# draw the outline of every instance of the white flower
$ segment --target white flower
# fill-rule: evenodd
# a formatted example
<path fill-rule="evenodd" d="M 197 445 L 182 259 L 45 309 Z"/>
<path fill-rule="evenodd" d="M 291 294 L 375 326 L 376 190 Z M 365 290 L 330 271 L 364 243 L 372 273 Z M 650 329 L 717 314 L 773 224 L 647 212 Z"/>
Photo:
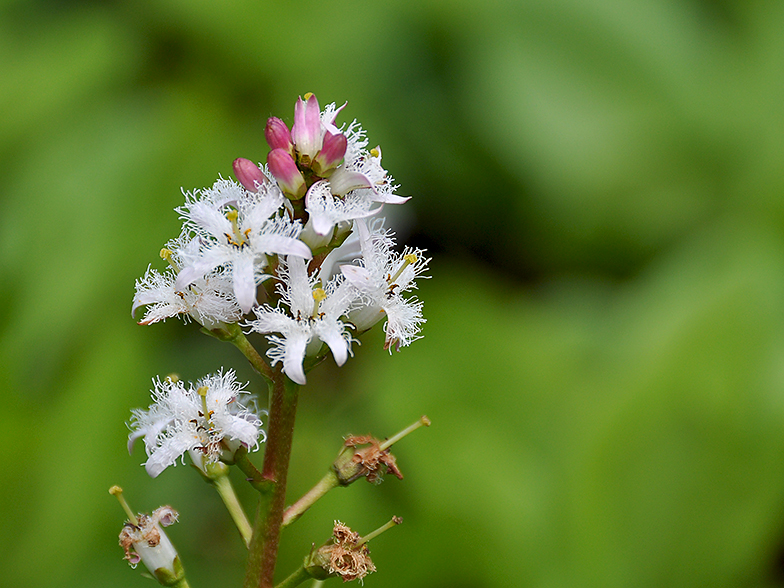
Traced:
<path fill-rule="evenodd" d="M 276 183 L 271 181 L 259 187 L 259 191 L 251 193 L 233 181 L 220 179 L 211 188 L 186 194 L 186 204 L 176 209 L 184 220 L 186 227 L 194 232 L 200 240 L 200 254 L 181 270 L 176 279 L 175 288 L 181 291 L 200 278 L 212 273 L 216 268 L 223 268 L 231 280 L 236 298 L 242 312 L 248 312 L 256 302 L 256 285 L 270 276 L 261 272 L 267 264 L 267 255 L 276 254 L 298 255 L 306 259 L 312 258 L 309 247 L 297 239 L 301 228 L 298 223 L 292 223 L 286 215 L 280 216 L 275 213 L 282 209 L 284 198 Z"/>
<path fill-rule="evenodd" d="M 363 256 L 358 265 L 342 265 L 341 271 L 351 285 L 362 294 L 362 306 L 349 312 L 349 318 L 360 333 L 367 330 L 386 315 L 387 321 L 384 327 L 386 335 L 384 348 L 391 350 L 406 346 L 419 337 L 420 325 L 427 321 L 422 316 L 422 302 L 415 297 L 403 298 L 403 293 L 416 288 L 415 280 L 425 270 L 430 259 L 424 258 L 422 250 L 406 248 L 401 254 L 394 251 L 394 242 L 391 232 L 384 230 L 380 219 L 371 228 L 362 220 L 356 220 L 355 225 L 358 229 Z"/>
<path fill-rule="evenodd" d="M 149 267 L 143 277 L 135 282 L 136 293 L 133 300 L 132 316 L 140 306 L 148 306 L 140 324 L 147 325 L 178 315 L 187 323 L 190 317 L 209 329 L 215 327 L 222 323 L 238 323 L 242 313 L 236 300 L 231 282 L 224 273 L 216 272 L 197 278 L 192 284 L 179 291 L 175 286 L 178 270 L 197 254 L 198 244 L 197 239 L 189 239 L 183 234 L 181 237 L 168 243 L 166 248 L 161 251 L 161 255 L 170 262 L 170 266 L 163 274 Z"/>
<path fill-rule="evenodd" d="M 356 292 L 338 275 L 321 288 L 317 277 L 308 277 L 307 264 L 302 258 L 289 256 L 281 262 L 278 271 L 282 281 L 278 289 L 283 303 L 288 307 L 287 311 L 279 307 L 273 309 L 268 305 L 254 308 L 257 319 L 246 323 L 251 331 L 265 334 L 276 333 L 281 335 L 269 335 L 268 339 L 273 344 L 267 353 L 274 365 L 282 361 L 284 373 L 293 381 L 302 385 L 306 384 L 303 362 L 306 355 L 316 355 L 324 342 L 329 347 L 337 364 L 343 365 L 351 351 L 350 346 L 352 340 L 342 319 L 356 297 Z"/>
<path fill-rule="evenodd" d="M 316 234 L 324 236 L 328 235 L 336 224 L 360 218 L 365 218 L 379 212 L 383 203 L 402 204 L 410 198 L 394 195 L 396 187 L 387 172 L 381 165 L 381 153 L 380 146 L 368 151 L 364 131 L 355 119 L 345 130 L 338 130 L 347 137 L 347 146 L 344 161 L 327 179 L 317 181 L 309 188 L 305 198 L 306 209 L 309 214 L 309 225 Z M 333 104 L 327 106 L 322 114 L 322 127 L 338 133 L 334 125 L 334 119 L 338 111 Z"/>
<path fill-rule="evenodd" d="M 155 379 L 152 393 L 153 403 L 148 410 L 136 409 L 132 411 L 128 447 L 130 452 L 136 439 L 143 436 L 148 459 L 144 465 L 149 475 L 155 477 L 190 451 L 197 466 L 218 461 L 224 452 L 232 453 L 241 445 L 257 448 L 259 440 L 264 441 L 265 437 L 260 419 L 254 411 L 247 408 L 240 401 L 248 402 L 251 398 L 242 385 L 236 382 L 234 372 L 230 370 L 206 376 L 187 388 L 179 381 Z"/>
<path fill-rule="evenodd" d="M 182 569 L 175 561 L 178 555 L 176 550 L 161 527 L 170 525 L 177 521 L 178 513 L 169 506 L 162 506 L 155 510 L 152 515 L 140 514 L 136 518 L 137 525 L 127 521 L 119 536 L 119 541 L 125 552 L 125 558 L 134 569 L 140 560 L 156 578 L 169 576 L 175 578 L 181 575 Z"/>

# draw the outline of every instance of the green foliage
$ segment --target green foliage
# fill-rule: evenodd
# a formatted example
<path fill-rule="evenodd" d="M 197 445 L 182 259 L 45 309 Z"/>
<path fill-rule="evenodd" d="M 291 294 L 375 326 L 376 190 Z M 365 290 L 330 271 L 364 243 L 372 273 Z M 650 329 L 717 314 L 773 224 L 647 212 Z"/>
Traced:
<path fill-rule="evenodd" d="M 221 366 L 237 366 L 241 380 L 255 378 L 236 350 L 177 323 L 137 327 L 129 315 L 134 283 L 176 230 L 181 192 L 229 175 L 234 157 L 264 160 L 263 124 L 271 113 L 292 119 L 294 97 L 313 90 L 323 103 L 348 101 L 417 212 L 410 238 L 432 249 L 432 279 L 421 288 L 427 320 L 424 339 L 390 358 L 371 335 L 341 370 L 327 363 L 314 371 L 302 395 L 290 480 L 291 502 L 321 477 L 347 433 L 389 435 L 425 413 L 434 423 L 394 447 L 405 479 L 335 490 L 285 532 L 278 577 L 286 577 L 311 547 L 327 540 L 336 517 L 364 534 L 398 514 L 405 522 L 371 544 L 379 572 L 366 579 L 367 586 L 640 586 L 775 586 L 783 582 L 778 562 L 784 539 L 784 115 L 784 3 L 717 0 L 616 2 L 427 0 L 415 2 L 203 2 L 168 0 L 103 3 L 5 0 L 0 9 L 0 151 L 6 164 L 0 186 L 0 375 L 6 435 L 12 440 L 0 490 L 6 584 L 62 588 L 86 585 L 137 586 L 146 582 L 126 567 L 117 540 L 123 516 L 106 489 L 120 483 L 134 508 L 148 511 L 170 502 L 182 515 L 170 532 L 194 586 L 239 586 L 243 575 L 242 544 L 217 497 L 186 467 L 171 468 L 152 482 L 140 467 L 141 453 L 125 455 L 129 408 L 147 404 L 151 377 L 175 371 L 192 381 Z"/>

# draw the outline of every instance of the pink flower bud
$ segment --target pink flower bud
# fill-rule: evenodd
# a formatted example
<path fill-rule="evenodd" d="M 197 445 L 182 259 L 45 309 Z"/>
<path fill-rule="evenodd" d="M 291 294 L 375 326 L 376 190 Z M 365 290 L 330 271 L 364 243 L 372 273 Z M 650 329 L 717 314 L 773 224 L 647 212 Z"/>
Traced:
<path fill-rule="evenodd" d="M 243 158 L 236 158 L 233 163 L 233 168 L 235 175 L 240 183 L 248 190 L 252 192 L 258 191 L 259 187 L 265 183 L 266 179 L 259 167 L 250 160 Z"/>
<path fill-rule="evenodd" d="M 320 176 L 326 176 L 343 161 L 347 148 L 347 138 L 341 133 L 334 134 L 327 132 L 324 137 L 323 142 L 323 146 L 313 161 L 312 168 L 315 173 Z"/>
<path fill-rule="evenodd" d="M 291 138 L 299 154 L 300 163 L 308 167 L 322 146 L 322 134 L 319 104 L 314 94 L 310 94 L 305 102 L 299 98 L 295 107 L 295 118 L 291 133 Z"/>
<path fill-rule="evenodd" d="M 280 118 L 274 117 L 270 117 L 265 128 L 265 137 L 271 149 L 276 149 L 281 148 L 293 155 L 293 145 L 291 139 L 291 135 L 288 126 Z"/>
<path fill-rule="evenodd" d="M 267 159 L 269 170 L 278 182 L 281 188 L 287 197 L 293 200 L 301 199 L 305 194 L 306 190 L 305 181 L 292 156 L 285 150 L 280 147 L 269 152 Z"/>

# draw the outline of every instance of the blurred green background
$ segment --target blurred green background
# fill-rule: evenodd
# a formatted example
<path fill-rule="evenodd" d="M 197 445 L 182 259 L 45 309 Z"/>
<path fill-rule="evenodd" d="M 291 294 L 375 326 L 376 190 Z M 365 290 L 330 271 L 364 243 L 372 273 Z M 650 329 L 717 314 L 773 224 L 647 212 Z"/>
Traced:
<path fill-rule="evenodd" d="M 360 120 L 411 203 L 397 210 L 401 241 L 430 249 L 432 278 L 419 287 L 428 321 L 424 339 L 390 358 L 374 333 L 343 368 L 320 367 L 303 390 L 290 479 L 291 501 L 317 481 L 347 433 L 387 436 L 426 413 L 434 422 L 394 448 L 406 480 L 335 490 L 285 533 L 278 572 L 284 578 L 314 542 L 326 541 L 335 518 L 366 534 L 396 514 L 406 522 L 371 545 L 378 572 L 365 580 L 368 587 L 565 587 L 782 586 L 784 576 L 784 2 L 716 0 L 429 0 L 256 2 L 175 0 L 85 1 L 2 0 L 0 10 L 0 280 L 0 364 L 3 434 L 10 439 L 0 483 L 0 554 L 5 586 L 154 586 L 123 563 L 117 539 L 124 515 L 106 489 L 120 483 L 137 511 L 170 503 L 182 513 L 171 533 L 195 587 L 242 585 L 242 546 L 216 495 L 187 467 L 171 468 L 153 482 L 125 448 L 130 407 L 147 406 L 151 377 L 175 372 L 192 381 L 222 366 L 235 366 L 257 394 L 264 391 L 237 352 L 176 321 L 141 328 L 129 317 L 134 282 L 177 230 L 181 191 L 210 185 L 239 156 L 264 161 L 263 125 L 270 114 L 292 121 L 295 97 L 314 91 L 322 103 L 350 101 L 338 121 Z"/>

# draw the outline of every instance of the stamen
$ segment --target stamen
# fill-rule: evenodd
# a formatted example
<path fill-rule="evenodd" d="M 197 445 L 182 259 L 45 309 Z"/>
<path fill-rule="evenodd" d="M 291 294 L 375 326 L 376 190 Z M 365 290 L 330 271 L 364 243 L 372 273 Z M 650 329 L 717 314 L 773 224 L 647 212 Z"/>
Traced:
<path fill-rule="evenodd" d="M 174 269 L 176 273 L 180 273 L 179 272 L 181 268 L 174 262 L 173 257 L 173 252 L 166 248 L 162 248 L 159 255 L 163 259 L 168 262 L 170 266 Z"/>
<path fill-rule="evenodd" d="M 229 244 L 241 248 L 247 243 L 250 232 L 250 229 L 248 229 L 242 233 L 241 233 L 237 223 L 238 217 L 238 212 L 235 208 L 226 213 L 226 217 L 231 223 L 233 235 L 226 233 L 225 235 L 227 238 Z"/>
<path fill-rule="evenodd" d="M 109 489 L 109 493 L 115 496 L 118 500 L 128 516 L 129 521 L 136 527 L 140 526 L 137 518 L 133 512 L 130 508 L 127 502 L 123 496 L 123 491 L 121 487 L 114 485 Z"/>
<path fill-rule="evenodd" d="M 207 398 L 208 386 L 203 386 L 197 389 L 197 393 L 201 396 L 203 413 L 202 415 L 209 423 L 212 413 L 209 409 L 207 403 Z"/>
<path fill-rule="evenodd" d="M 414 253 L 410 253 L 403 256 L 404 262 L 398 270 L 393 277 L 389 278 L 388 282 L 395 282 L 400 276 L 407 266 L 417 262 L 417 257 Z"/>
<path fill-rule="evenodd" d="M 313 318 L 314 317 L 320 316 L 319 309 L 320 302 L 327 298 L 327 295 L 324 289 L 320 287 L 314 289 L 312 294 L 314 299 L 314 308 L 312 314 Z"/>

